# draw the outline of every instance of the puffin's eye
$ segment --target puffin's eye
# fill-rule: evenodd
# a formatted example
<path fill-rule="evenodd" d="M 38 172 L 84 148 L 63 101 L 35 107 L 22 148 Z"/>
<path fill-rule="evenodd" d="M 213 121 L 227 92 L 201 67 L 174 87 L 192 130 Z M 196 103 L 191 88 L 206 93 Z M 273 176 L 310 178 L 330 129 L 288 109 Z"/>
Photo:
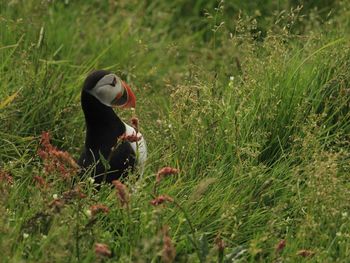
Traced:
<path fill-rule="evenodd" d="M 114 77 L 111 85 L 114 86 L 117 84 L 117 80 L 116 77 Z"/>

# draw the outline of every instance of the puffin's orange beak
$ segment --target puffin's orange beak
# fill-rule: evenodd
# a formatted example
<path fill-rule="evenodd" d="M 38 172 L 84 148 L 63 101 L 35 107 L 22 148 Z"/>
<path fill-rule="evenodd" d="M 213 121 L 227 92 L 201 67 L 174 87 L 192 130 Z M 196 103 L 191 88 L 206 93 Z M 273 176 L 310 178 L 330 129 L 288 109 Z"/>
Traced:
<path fill-rule="evenodd" d="M 125 90 L 127 93 L 127 102 L 123 105 L 120 106 L 123 108 L 135 108 L 136 106 L 136 98 L 130 87 L 123 81 L 122 82 L 123 87 L 124 85 Z"/>
<path fill-rule="evenodd" d="M 112 106 L 115 106 L 123 108 L 135 108 L 136 104 L 136 98 L 130 87 L 123 81 L 122 80 L 123 89 L 124 87 L 124 92 L 120 92 L 112 102 Z"/>

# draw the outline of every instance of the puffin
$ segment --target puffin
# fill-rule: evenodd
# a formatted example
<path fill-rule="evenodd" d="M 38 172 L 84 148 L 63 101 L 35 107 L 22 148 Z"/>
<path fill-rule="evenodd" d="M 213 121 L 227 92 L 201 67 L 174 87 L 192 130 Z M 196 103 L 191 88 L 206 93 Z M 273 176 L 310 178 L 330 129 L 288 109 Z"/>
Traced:
<path fill-rule="evenodd" d="M 136 128 L 127 124 L 118 117 L 113 108 L 135 108 L 136 104 L 136 97 L 128 84 L 115 74 L 106 70 L 96 70 L 89 74 L 84 82 L 81 93 L 81 106 L 84 114 L 86 127 L 85 144 L 77 164 L 82 168 L 83 173 L 91 169 L 95 183 L 99 184 L 103 182 L 111 183 L 113 181 L 125 176 L 137 168 L 142 176 L 144 166 L 147 156 L 147 152 L 146 143 L 142 135 Z M 122 137 L 132 136 L 136 136 L 138 140 L 119 140 Z"/>

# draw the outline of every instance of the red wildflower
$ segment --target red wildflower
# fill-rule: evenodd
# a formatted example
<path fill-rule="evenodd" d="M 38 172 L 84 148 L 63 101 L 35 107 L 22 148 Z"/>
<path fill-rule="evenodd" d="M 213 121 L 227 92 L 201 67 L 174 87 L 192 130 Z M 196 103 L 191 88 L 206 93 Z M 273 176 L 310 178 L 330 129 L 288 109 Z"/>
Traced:
<path fill-rule="evenodd" d="M 310 250 L 302 249 L 303 250 L 299 250 L 297 253 L 298 256 L 306 257 L 310 257 L 314 256 L 315 252 Z"/>
<path fill-rule="evenodd" d="M 119 199 L 122 206 L 127 206 L 129 202 L 129 194 L 127 188 L 123 183 L 118 180 L 115 180 L 111 182 L 115 187 L 117 191 L 117 193 L 118 199 Z"/>
<path fill-rule="evenodd" d="M 95 246 L 95 254 L 98 256 L 107 257 L 111 257 L 112 255 L 111 250 L 110 250 L 108 245 L 106 244 L 100 243 L 96 243 Z"/>
<path fill-rule="evenodd" d="M 71 167 L 77 169 L 79 169 L 79 167 L 78 165 L 68 152 L 65 151 L 55 150 L 52 152 L 56 157 L 56 158 L 60 160 L 62 162 L 67 164 Z"/>
<path fill-rule="evenodd" d="M 286 244 L 286 240 L 282 239 L 283 240 L 280 240 L 276 247 L 276 252 L 278 253 L 280 252 L 285 248 Z"/>
<path fill-rule="evenodd" d="M 42 147 L 48 151 L 51 151 L 55 149 L 51 144 L 50 141 L 50 136 L 49 132 L 42 132 L 40 143 Z"/>
<path fill-rule="evenodd" d="M 79 187 L 74 188 L 76 189 L 69 190 L 63 193 L 63 198 L 65 201 L 69 201 L 73 199 L 77 198 L 81 199 L 86 198 L 86 194 L 82 193 Z"/>
<path fill-rule="evenodd" d="M 168 226 L 164 226 L 162 231 L 163 233 L 163 245 L 162 258 L 163 262 L 169 263 L 174 261 L 176 255 L 176 251 L 169 234 L 169 230 Z"/>
<path fill-rule="evenodd" d="M 7 172 L 3 170 L 0 170 L 0 181 L 6 182 L 7 183 L 11 185 L 13 184 L 13 180 L 14 181 L 12 176 Z"/>
<path fill-rule="evenodd" d="M 47 188 L 48 186 L 47 181 L 46 183 L 45 179 L 40 176 L 34 176 L 33 178 L 37 184 L 40 188 Z"/>
<path fill-rule="evenodd" d="M 48 158 L 48 153 L 46 151 L 39 149 L 37 152 L 38 156 L 42 159 L 44 160 Z"/>
<path fill-rule="evenodd" d="M 62 175 L 64 179 L 68 179 L 71 175 L 76 173 L 79 168 L 77 164 L 68 152 L 60 151 L 50 143 L 50 136 L 49 132 L 42 132 L 40 143 L 41 149 L 38 150 L 39 157 L 44 161 L 45 172 L 49 173 L 57 171 Z"/>
<path fill-rule="evenodd" d="M 165 195 L 161 195 L 157 197 L 150 202 L 152 204 L 150 205 L 157 206 L 167 201 L 168 202 L 172 202 L 175 200 L 169 196 Z"/>
<path fill-rule="evenodd" d="M 223 252 L 226 246 L 225 242 L 224 241 L 220 236 L 221 235 L 217 235 L 215 239 L 214 238 L 214 243 L 215 243 L 217 248 L 219 252 Z"/>
<path fill-rule="evenodd" d="M 109 212 L 109 208 L 107 206 L 100 204 L 96 204 L 98 205 L 93 205 L 90 207 L 91 215 L 94 216 L 99 213 L 101 212 L 107 214 Z"/>
<path fill-rule="evenodd" d="M 134 129 L 135 129 L 136 133 L 138 132 L 139 121 L 137 117 L 132 117 L 131 120 L 131 124 Z"/>
<path fill-rule="evenodd" d="M 118 140 L 121 141 L 136 142 L 140 141 L 141 140 L 141 136 L 137 136 L 137 134 L 134 134 L 128 135 L 124 133 L 124 134 L 119 137 Z"/>
<path fill-rule="evenodd" d="M 55 199 L 49 203 L 49 207 L 56 211 L 56 212 L 60 212 L 61 208 L 63 208 L 63 207 L 65 203 L 63 200 L 59 199 Z"/>
<path fill-rule="evenodd" d="M 178 169 L 170 167 L 164 167 L 158 171 L 156 177 L 156 182 L 159 183 L 165 176 L 174 175 L 172 174 L 176 174 L 180 171 Z"/>

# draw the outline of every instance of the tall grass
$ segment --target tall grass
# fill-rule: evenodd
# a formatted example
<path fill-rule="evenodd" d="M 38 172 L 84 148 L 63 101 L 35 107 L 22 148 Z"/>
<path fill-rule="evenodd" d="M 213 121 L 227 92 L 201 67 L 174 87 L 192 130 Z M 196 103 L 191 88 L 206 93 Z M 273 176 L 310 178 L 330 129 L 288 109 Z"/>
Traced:
<path fill-rule="evenodd" d="M 345 1 L 247 1 L 196 1 L 192 4 L 186 1 L 18 1 L 1 1 L 0 74 L 0 192 L 0 246 L 4 262 L 94 262 L 98 261 L 143 262 L 249 262 L 300 261 L 304 256 L 315 262 L 345 262 L 349 256 L 349 139 L 350 129 L 349 56 L 349 4 Z M 127 186 L 130 198 L 126 205 L 120 202 L 116 190 L 105 184 L 97 193 L 90 179 L 83 179 L 78 188 L 61 176 L 59 171 L 46 171 L 38 153 L 42 131 L 50 131 L 53 145 L 78 158 L 83 143 L 84 133 L 84 120 L 80 106 L 80 91 L 83 80 L 90 70 L 108 67 L 130 83 L 137 96 L 137 111 L 117 113 L 125 120 L 136 114 L 149 147 L 149 157 L 144 176 L 140 181 L 133 174 L 121 181 Z M 155 190 L 156 172 L 163 166 L 177 167 L 181 172 L 163 179 Z M 157 195 L 166 195 L 170 198 L 160 206 L 153 206 L 149 203 Z M 92 215 L 92 205 L 102 204 L 110 210 Z M 95 243 L 106 243 L 111 251 L 103 253 L 95 251 Z"/>

